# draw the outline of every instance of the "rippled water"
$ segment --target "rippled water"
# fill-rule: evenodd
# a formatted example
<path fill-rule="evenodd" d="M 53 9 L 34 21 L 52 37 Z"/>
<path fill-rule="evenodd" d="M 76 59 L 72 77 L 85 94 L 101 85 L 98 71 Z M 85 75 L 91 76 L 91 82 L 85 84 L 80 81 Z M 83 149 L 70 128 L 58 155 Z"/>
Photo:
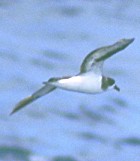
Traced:
<path fill-rule="evenodd" d="M 0 117 L 0 160 L 3 161 L 101 161 L 114 161 L 118 160 L 125 161 L 140 161 L 140 115 L 139 100 L 140 92 L 139 87 L 140 81 L 139 77 L 140 69 L 139 65 L 140 57 L 139 51 L 140 21 L 140 2 L 135 0 L 133 2 L 129 0 L 125 1 L 94 1 L 90 0 L 88 1 L 80 0 L 70 1 L 21 0 L 0 0 L 0 62 L 1 66 L 0 75 L 1 73 L 0 85 L 1 95 L 0 100 L 1 104 Z M 133 44 L 107 61 L 104 72 L 114 78 L 121 89 L 120 93 L 112 91 L 98 95 L 88 95 L 58 90 L 42 98 L 11 117 L 8 115 L 16 103 L 21 99 L 32 93 L 42 85 L 42 82 L 53 76 L 59 76 L 77 74 L 83 58 L 92 50 L 98 47 L 111 44 L 122 38 L 132 38 L 136 38 Z"/>

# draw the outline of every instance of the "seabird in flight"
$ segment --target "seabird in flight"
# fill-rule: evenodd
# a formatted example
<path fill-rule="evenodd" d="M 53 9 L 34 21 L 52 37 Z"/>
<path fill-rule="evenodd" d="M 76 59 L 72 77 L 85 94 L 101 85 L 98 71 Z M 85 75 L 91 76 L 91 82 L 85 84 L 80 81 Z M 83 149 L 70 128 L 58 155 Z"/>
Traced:
<path fill-rule="evenodd" d="M 84 93 L 95 94 L 110 90 L 110 89 L 114 89 L 120 92 L 120 88 L 115 84 L 115 80 L 109 77 L 103 75 L 103 65 L 104 61 L 116 53 L 124 49 L 135 40 L 133 39 L 122 39 L 112 45 L 107 46 L 99 48 L 89 53 L 82 62 L 79 74 L 72 76 L 57 78 L 51 78 L 46 82 L 44 82 L 44 86 L 38 90 L 30 96 L 20 101 L 15 107 L 11 113 L 12 114 L 29 104 L 41 97 L 53 91 L 58 88 L 71 91 L 80 92 Z"/>

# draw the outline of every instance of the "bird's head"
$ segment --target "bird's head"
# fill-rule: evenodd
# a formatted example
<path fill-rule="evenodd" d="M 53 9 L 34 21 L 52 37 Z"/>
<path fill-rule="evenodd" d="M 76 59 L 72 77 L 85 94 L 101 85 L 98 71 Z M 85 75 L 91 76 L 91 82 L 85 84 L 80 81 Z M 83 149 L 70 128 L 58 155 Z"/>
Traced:
<path fill-rule="evenodd" d="M 116 84 L 114 79 L 107 77 L 103 77 L 102 82 L 102 89 L 104 90 L 115 89 L 116 91 L 120 91 L 120 89 Z"/>

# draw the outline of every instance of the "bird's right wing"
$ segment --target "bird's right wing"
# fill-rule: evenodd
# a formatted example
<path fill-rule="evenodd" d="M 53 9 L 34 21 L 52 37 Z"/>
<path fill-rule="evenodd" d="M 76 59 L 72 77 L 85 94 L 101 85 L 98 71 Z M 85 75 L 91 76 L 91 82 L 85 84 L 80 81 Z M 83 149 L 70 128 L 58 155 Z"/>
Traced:
<path fill-rule="evenodd" d="M 57 88 L 49 84 L 45 84 L 45 86 L 44 86 L 30 96 L 20 101 L 15 107 L 10 114 L 10 115 L 16 112 L 22 108 L 36 100 L 42 96 L 44 96 L 44 95 L 49 93 L 55 89 Z"/>
<path fill-rule="evenodd" d="M 84 72 L 92 71 L 97 73 L 97 72 L 101 74 L 102 72 L 102 68 L 104 60 L 105 60 L 113 55 L 118 52 L 124 49 L 135 40 L 133 39 L 122 39 L 117 42 L 111 45 L 99 48 L 91 52 L 87 55 L 82 63 L 80 70 L 80 73 L 86 73 Z"/>

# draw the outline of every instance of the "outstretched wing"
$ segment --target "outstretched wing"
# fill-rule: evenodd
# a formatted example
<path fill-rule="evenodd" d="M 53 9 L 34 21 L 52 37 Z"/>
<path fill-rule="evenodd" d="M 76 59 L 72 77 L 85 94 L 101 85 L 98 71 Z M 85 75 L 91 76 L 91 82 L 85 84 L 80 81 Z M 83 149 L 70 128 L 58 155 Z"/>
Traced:
<path fill-rule="evenodd" d="M 102 68 L 104 60 L 105 60 L 113 55 L 118 52 L 124 49 L 135 40 L 133 39 L 122 39 L 120 40 L 114 44 L 112 45 L 99 48 L 93 51 L 86 56 L 81 66 L 80 71 L 82 73 L 84 73 L 90 70 L 94 70 L 92 71 L 94 72 L 102 73 Z"/>
<path fill-rule="evenodd" d="M 16 112 L 22 108 L 36 100 L 42 96 L 43 96 L 48 93 L 49 93 L 55 89 L 57 87 L 55 87 L 51 85 L 47 84 L 41 88 L 30 96 L 20 101 L 15 107 L 10 114 L 10 115 Z"/>

